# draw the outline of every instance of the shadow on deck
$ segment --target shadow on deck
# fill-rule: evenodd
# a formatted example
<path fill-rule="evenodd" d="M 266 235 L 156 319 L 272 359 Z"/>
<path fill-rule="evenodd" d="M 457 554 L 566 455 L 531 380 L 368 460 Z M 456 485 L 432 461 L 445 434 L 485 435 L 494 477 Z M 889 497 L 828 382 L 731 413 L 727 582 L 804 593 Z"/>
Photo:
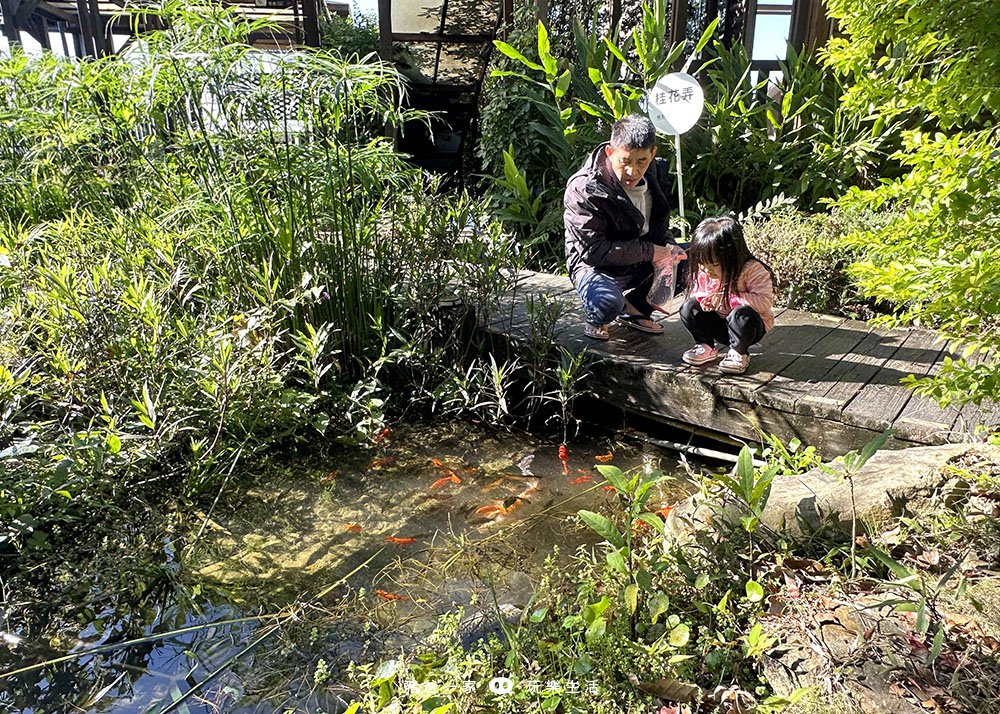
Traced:
<path fill-rule="evenodd" d="M 898 447 L 978 440 L 976 426 L 1000 426 L 1000 405 L 993 403 L 940 408 L 937 403 L 915 394 L 899 382 L 909 375 L 920 377 L 937 372 L 946 357 L 958 358 L 934 332 L 915 328 L 887 330 L 858 321 L 791 310 L 775 310 L 776 325 L 751 352 L 752 358 L 746 375 L 724 375 L 715 363 L 700 367 L 686 366 L 680 358 L 692 341 L 674 312 L 657 320 L 666 328 L 658 337 L 613 324 L 608 342 L 595 341 L 583 335 L 584 315 L 568 278 L 526 271 L 521 274 L 516 291 L 508 295 L 500 311 L 480 323 L 489 333 L 515 340 L 531 337 L 529 300 L 558 300 L 563 306 L 554 331 L 556 344 L 575 352 L 586 350 L 593 360 L 587 386 L 595 396 L 618 407 L 669 421 L 754 440 L 756 427 L 787 440 L 796 437 L 830 457 L 860 446 L 885 429 L 894 428 L 898 433 L 890 443 Z"/>

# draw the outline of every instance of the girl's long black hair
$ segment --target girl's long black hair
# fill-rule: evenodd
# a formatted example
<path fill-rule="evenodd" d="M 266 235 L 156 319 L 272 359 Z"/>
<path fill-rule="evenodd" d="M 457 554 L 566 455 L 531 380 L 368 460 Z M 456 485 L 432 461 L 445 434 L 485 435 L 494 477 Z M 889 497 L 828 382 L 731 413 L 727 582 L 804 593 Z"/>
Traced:
<path fill-rule="evenodd" d="M 735 219 L 728 217 L 713 217 L 702 220 L 695 229 L 688 251 L 688 294 L 693 289 L 701 264 L 719 264 L 722 273 L 723 301 L 727 304 L 731 292 L 735 292 L 738 278 L 748 260 L 755 260 L 765 267 L 774 279 L 773 272 L 770 267 L 751 253 L 746 243 L 742 227 Z"/>

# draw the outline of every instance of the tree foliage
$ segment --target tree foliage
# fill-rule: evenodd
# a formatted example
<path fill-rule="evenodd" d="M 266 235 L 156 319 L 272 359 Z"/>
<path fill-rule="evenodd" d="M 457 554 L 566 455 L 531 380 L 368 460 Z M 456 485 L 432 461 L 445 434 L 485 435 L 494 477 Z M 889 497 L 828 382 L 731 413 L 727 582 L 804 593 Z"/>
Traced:
<path fill-rule="evenodd" d="M 1000 217 L 1000 133 L 995 125 L 1000 112 L 1000 6 L 992 0 L 895 0 L 875 3 L 868 0 L 829 0 L 830 12 L 839 20 L 845 36 L 830 41 L 825 54 L 834 70 L 851 80 L 844 102 L 855 115 L 878 115 L 873 132 L 879 132 L 886 121 L 900 120 L 909 123 L 902 148 L 893 156 L 906 168 L 903 175 L 874 189 L 849 191 L 840 203 L 845 206 L 891 209 L 899 217 L 880 229 L 854 235 L 850 240 L 865 248 L 866 257 L 852 268 L 856 278 L 867 293 L 899 307 L 888 323 L 936 326 L 955 348 L 962 347 L 962 360 L 947 360 L 939 373 L 910 383 L 942 402 L 979 402 L 1000 392 L 1000 364 L 986 355 L 1000 344 L 1000 246 L 996 238 Z"/>

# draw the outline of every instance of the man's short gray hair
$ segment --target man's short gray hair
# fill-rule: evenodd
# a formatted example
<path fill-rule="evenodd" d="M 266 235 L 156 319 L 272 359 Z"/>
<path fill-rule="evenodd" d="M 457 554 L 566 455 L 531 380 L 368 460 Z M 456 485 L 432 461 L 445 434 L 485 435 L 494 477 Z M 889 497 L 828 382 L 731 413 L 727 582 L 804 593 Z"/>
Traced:
<path fill-rule="evenodd" d="M 625 148 L 630 150 L 643 149 L 652 149 L 656 144 L 655 129 L 652 122 L 647 117 L 636 114 L 631 114 L 617 121 L 612 127 L 610 143 L 612 149 Z"/>

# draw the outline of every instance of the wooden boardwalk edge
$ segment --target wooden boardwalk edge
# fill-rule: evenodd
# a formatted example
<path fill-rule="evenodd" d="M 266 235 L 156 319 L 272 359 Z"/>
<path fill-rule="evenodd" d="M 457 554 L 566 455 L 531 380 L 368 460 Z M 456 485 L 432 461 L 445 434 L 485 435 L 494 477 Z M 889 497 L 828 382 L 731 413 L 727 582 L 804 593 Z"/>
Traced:
<path fill-rule="evenodd" d="M 613 324 L 611 341 L 594 341 L 583 334 L 584 318 L 578 299 L 567 277 L 521 271 L 515 290 L 505 295 L 501 307 L 479 323 L 489 334 L 518 342 L 538 339 L 540 331 L 553 336 L 556 345 L 576 353 L 585 351 L 593 358 L 586 387 L 594 396 L 624 409 L 749 440 L 759 440 L 758 429 L 814 446 L 825 455 L 835 455 L 860 446 L 889 427 L 898 430 L 893 445 L 900 447 L 976 440 L 974 419 L 993 427 L 1000 423 L 1000 405 L 995 403 L 972 407 L 942 409 L 934 402 L 915 394 L 899 381 L 909 373 L 920 377 L 937 372 L 944 357 L 954 355 L 932 331 L 874 329 L 862 322 L 789 310 L 776 310 L 775 328 L 752 350 L 750 366 L 746 375 L 723 375 L 714 364 L 697 368 L 682 363 L 681 355 L 690 345 L 690 338 L 674 313 L 657 320 L 665 327 L 663 335 L 653 336 Z"/>

